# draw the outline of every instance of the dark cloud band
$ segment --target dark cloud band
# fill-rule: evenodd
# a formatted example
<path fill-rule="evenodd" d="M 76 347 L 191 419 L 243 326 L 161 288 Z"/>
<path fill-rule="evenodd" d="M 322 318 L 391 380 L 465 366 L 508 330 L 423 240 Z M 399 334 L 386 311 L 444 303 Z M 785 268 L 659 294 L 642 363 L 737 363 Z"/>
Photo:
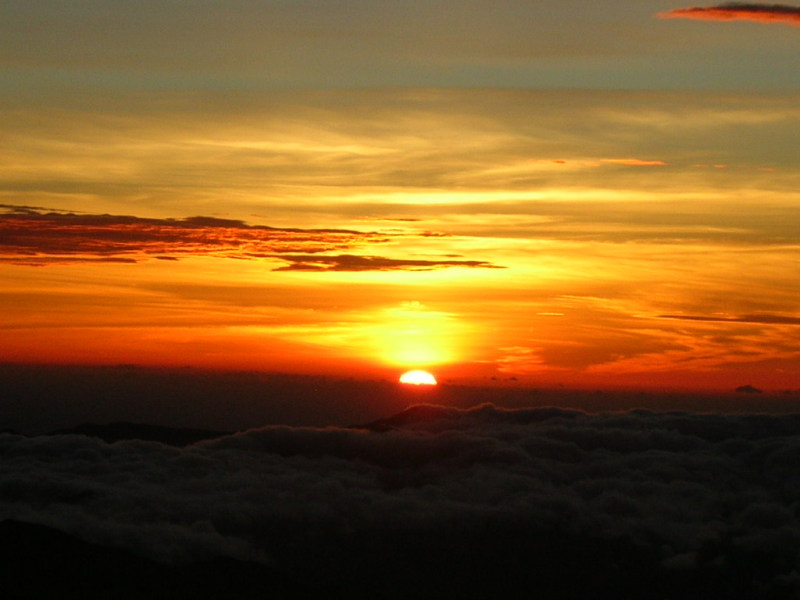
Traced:
<path fill-rule="evenodd" d="M 660 18 L 671 19 L 676 18 L 702 20 L 723 21 L 744 20 L 765 23 L 782 23 L 796 26 L 800 26 L 800 7 L 776 4 L 765 5 L 763 4 L 731 2 L 709 7 L 694 7 L 671 10 L 657 14 Z"/>
<path fill-rule="evenodd" d="M 375 256 L 339 255 L 335 256 L 325 255 L 280 255 L 275 257 L 289 262 L 290 264 L 276 270 L 311 271 L 387 271 L 398 270 L 427 271 L 451 267 L 486 268 L 502 268 L 483 261 L 455 260 L 431 260 L 393 259 Z"/>
<path fill-rule="evenodd" d="M 727 317 L 715 316 L 693 315 L 676 315 L 664 314 L 660 318 L 690 321 L 705 322 L 720 322 L 761 324 L 772 325 L 800 325 L 800 317 L 790 315 L 758 314 L 744 315 Z"/>
<path fill-rule="evenodd" d="M 193 217 L 181 219 L 158 219 L 113 215 L 88 215 L 4 205 L 5 214 L 0 214 L 0 262 L 34 266 L 79 262 L 135 262 L 144 257 L 165 261 L 173 261 L 183 257 L 208 256 L 230 259 L 279 259 L 290 264 L 275 270 L 341 271 L 430 270 L 451 267 L 489 268 L 494 266 L 484 261 L 396 259 L 376 256 L 371 252 L 361 255 L 352 252 L 384 243 L 398 235 L 339 229 L 302 229 L 247 225 L 244 221 L 206 217 Z"/>

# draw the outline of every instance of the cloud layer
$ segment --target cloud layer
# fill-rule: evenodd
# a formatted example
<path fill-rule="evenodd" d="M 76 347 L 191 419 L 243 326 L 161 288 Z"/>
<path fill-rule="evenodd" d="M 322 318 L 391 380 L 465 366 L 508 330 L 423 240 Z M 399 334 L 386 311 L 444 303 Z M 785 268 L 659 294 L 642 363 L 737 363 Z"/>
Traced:
<path fill-rule="evenodd" d="M 721 583 L 712 597 L 754 597 L 794 587 L 800 567 L 800 516 L 793 501 L 800 489 L 795 463 L 800 416 L 731 416 L 640 412 L 600 415 L 557 409 L 504 410 L 486 405 L 467 410 L 423 405 L 364 429 L 268 427 L 179 448 L 134 441 L 111 444 L 79 436 L 38 437 L 0 436 L 0 517 L 45 523 L 98 543 L 133 549 L 167 563 L 221 556 L 261 560 L 323 586 L 352 586 L 357 582 L 381 583 L 401 593 L 411 593 L 415 575 L 429 582 L 500 582 L 555 568 L 547 548 L 581 577 L 595 568 L 603 574 L 599 586 L 617 579 L 630 585 L 653 581 Z"/>
<path fill-rule="evenodd" d="M 676 18 L 717 21 L 728 21 L 741 20 L 765 23 L 782 23 L 800 27 L 800 7 L 777 4 L 763 4 L 731 2 L 709 7 L 696 7 L 677 9 L 659 13 L 660 18 L 670 19 Z"/>

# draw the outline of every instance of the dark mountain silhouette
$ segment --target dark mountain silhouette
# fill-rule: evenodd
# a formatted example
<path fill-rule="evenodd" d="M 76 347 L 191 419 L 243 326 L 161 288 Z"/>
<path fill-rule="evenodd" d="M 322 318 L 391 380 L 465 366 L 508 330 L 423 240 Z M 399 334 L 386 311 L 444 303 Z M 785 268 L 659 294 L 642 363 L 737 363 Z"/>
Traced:
<path fill-rule="evenodd" d="M 123 550 L 103 547 L 85 542 L 58 530 L 41 525 L 11 520 L 0 521 L 0 562 L 2 570 L 2 596 L 9 600 L 41 598 L 75 597 L 87 600 L 166 598 L 173 600 L 234 598 L 239 599 L 272 598 L 278 600 L 300 600 L 320 597 L 315 591 L 264 565 L 227 559 L 220 559 L 173 567 L 162 565 Z"/>
<path fill-rule="evenodd" d="M 748 384 L 749 385 L 743 385 L 736 388 L 735 392 L 739 393 L 750 394 L 762 394 L 763 390 Z"/>
<path fill-rule="evenodd" d="M 438 420 L 447 419 L 451 421 L 455 418 L 466 419 L 478 419 L 484 422 L 504 422 L 510 418 L 517 423 L 532 423 L 554 418 L 574 419 L 583 414 L 578 411 L 553 407 L 545 407 L 523 410 L 517 410 L 512 413 L 507 412 L 491 403 L 485 403 L 465 410 L 460 410 L 452 407 L 429 404 L 420 404 L 411 406 L 401 412 L 386 418 L 380 419 L 355 427 L 378 432 L 395 429 L 412 428 L 418 425 L 431 424 Z"/>
<path fill-rule="evenodd" d="M 133 440 L 154 441 L 173 446 L 186 446 L 202 440 L 213 439 L 231 434 L 232 432 L 198 429 L 169 427 L 157 425 L 126 422 L 112 422 L 114 423 L 102 424 L 86 423 L 71 428 L 57 430 L 49 433 L 49 435 L 66 435 L 73 434 L 99 438 L 110 443 L 123 440 Z"/>
<path fill-rule="evenodd" d="M 766 391 L 761 394 L 734 393 L 710 394 L 626 390 L 547 389 L 493 385 L 463 385 L 444 382 L 425 390 L 385 380 L 359 380 L 322 376 L 248 372 L 218 372 L 192 368 L 176 369 L 124 366 L 66 366 L 9 364 L 0 364 L 0 428 L 29 434 L 50 432 L 83 423 L 151 423 L 169 427 L 237 431 L 272 425 L 324 427 L 368 423 L 399 412 L 413 405 L 426 403 L 465 408 L 487 403 L 506 408 L 547 406 L 578 409 L 594 413 L 642 408 L 661 411 L 666 410 L 785 413 L 800 410 L 797 393 L 777 394 Z"/>
<path fill-rule="evenodd" d="M 383 431 L 400 428 L 445 417 L 453 411 L 444 406 L 420 404 L 412 406 L 401 412 L 386 418 L 376 420 L 363 425 L 354 426 L 360 428 L 375 431 Z"/>

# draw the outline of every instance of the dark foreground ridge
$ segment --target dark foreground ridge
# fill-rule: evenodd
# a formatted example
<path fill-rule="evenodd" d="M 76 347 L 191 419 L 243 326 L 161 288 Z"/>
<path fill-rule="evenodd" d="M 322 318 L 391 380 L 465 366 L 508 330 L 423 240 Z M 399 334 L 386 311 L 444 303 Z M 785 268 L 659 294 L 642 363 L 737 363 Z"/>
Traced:
<path fill-rule="evenodd" d="M 194 600 L 219 598 L 291 600 L 323 599 L 360 600 L 443 599 L 488 600 L 536 597 L 552 600 L 582 600 L 589 598 L 624 600 L 713 600 L 795 599 L 793 582 L 775 582 L 765 588 L 763 578 L 770 575 L 770 565 L 756 553 L 730 556 L 731 564 L 711 563 L 717 551 L 733 548 L 708 548 L 708 563 L 701 569 L 681 571 L 662 569 L 657 552 L 622 538 L 605 539 L 574 535 L 561 531 L 538 531 L 512 524 L 482 533 L 457 531 L 446 527 L 439 531 L 373 531 L 350 537 L 344 546 L 321 546 L 318 551 L 343 552 L 348 558 L 346 581 L 317 589 L 262 564 L 222 558 L 176 566 L 166 566 L 125 551 L 90 544 L 56 530 L 36 524 L 7 520 L 0 523 L 0 557 L 3 567 L 3 597 L 11 600 L 70 596 L 89 600 L 162 598 Z"/>
<path fill-rule="evenodd" d="M 129 552 L 88 543 L 49 527 L 12 520 L 0 521 L 0 561 L 3 571 L 2 596 L 10 600 L 69 597 L 91 600 L 109 599 L 134 600 L 149 598 L 165 598 L 180 600 L 235 598 L 240 599 L 264 599 L 264 590 L 270 590 L 269 597 L 278 600 L 303 600 L 319 597 L 318 592 L 263 565 L 223 558 L 174 567 L 165 566 Z"/>

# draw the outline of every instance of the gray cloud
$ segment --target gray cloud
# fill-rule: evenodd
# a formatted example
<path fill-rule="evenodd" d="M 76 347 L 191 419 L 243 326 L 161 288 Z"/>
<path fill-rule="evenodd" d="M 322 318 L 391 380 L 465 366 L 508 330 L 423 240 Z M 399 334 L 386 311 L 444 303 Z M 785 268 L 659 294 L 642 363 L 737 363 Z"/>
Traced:
<path fill-rule="evenodd" d="M 95 542 L 129 548 L 166 562 L 177 562 L 219 555 L 260 560 L 292 571 L 302 564 L 317 585 L 358 579 L 350 567 L 366 557 L 399 561 L 392 569 L 427 568 L 423 558 L 403 555 L 396 544 L 443 544 L 457 553 L 465 539 L 481 544 L 468 550 L 476 560 L 500 548 L 513 555 L 514 543 L 533 544 L 538 540 L 590 540 L 609 548 L 621 542 L 665 573 L 732 575 L 737 561 L 756 555 L 757 578 L 747 583 L 749 593 L 762 592 L 791 579 L 800 566 L 800 519 L 792 502 L 800 491 L 796 462 L 800 416 L 728 415 L 638 412 L 600 415 L 553 409 L 504 410 L 487 405 L 468 410 L 440 407 L 419 407 L 369 428 L 266 427 L 178 449 L 150 442 L 129 441 L 111 444 L 79 436 L 37 437 L 0 435 L 0 515 L 55 526 Z M 435 568 L 452 568 L 445 557 L 430 558 Z M 586 550 L 575 545 L 573 558 Z"/>

